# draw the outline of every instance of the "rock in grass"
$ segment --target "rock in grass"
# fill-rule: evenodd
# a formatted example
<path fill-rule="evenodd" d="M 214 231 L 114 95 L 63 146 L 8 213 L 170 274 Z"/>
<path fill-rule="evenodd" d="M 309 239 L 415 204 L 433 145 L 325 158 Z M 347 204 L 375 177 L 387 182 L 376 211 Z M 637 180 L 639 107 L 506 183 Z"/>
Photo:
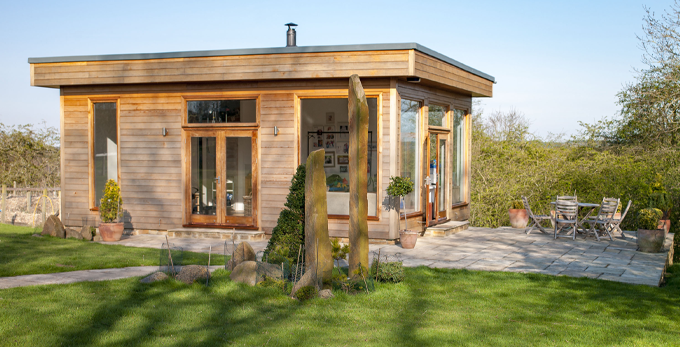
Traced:
<path fill-rule="evenodd" d="M 232 270 L 236 268 L 239 264 L 245 261 L 256 261 L 256 254 L 252 247 L 249 243 L 244 241 L 239 244 L 236 248 L 234 252 L 233 256 L 229 261 L 227 265 L 227 269 Z"/>
<path fill-rule="evenodd" d="M 86 225 L 84 226 L 82 226 L 80 230 L 80 234 L 81 234 L 83 239 L 90 241 L 93 239 L 92 232 L 91 234 L 90 226 Z"/>
<path fill-rule="evenodd" d="M 188 265 L 182 267 L 179 273 L 176 278 L 178 280 L 187 284 L 191 284 L 195 281 L 201 279 L 206 280 L 209 274 L 207 269 L 205 266 L 195 265 Z"/>
<path fill-rule="evenodd" d="M 80 232 L 75 230 L 71 228 L 66 228 L 65 231 L 65 238 L 83 239 L 83 238 Z"/>
<path fill-rule="evenodd" d="M 329 299 L 335 297 L 330 289 L 325 289 L 320 291 L 319 290 L 318 296 L 323 299 Z"/>
<path fill-rule="evenodd" d="M 265 277 L 270 277 L 274 279 L 280 279 L 284 277 L 280 265 L 266 263 L 253 261 L 243 261 L 235 267 L 230 275 L 232 281 L 245 283 L 251 286 L 254 286 L 258 283 L 263 281 Z"/>
<path fill-rule="evenodd" d="M 150 283 L 158 281 L 162 281 L 168 278 L 167 274 L 166 274 L 162 272 L 156 272 L 140 280 L 140 283 Z"/>
<path fill-rule="evenodd" d="M 50 215 L 44 223 L 43 228 L 41 235 L 47 235 L 55 237 L 64 238 L 65 236 L 65 232 L 64 227 L 58 216 Z"/>

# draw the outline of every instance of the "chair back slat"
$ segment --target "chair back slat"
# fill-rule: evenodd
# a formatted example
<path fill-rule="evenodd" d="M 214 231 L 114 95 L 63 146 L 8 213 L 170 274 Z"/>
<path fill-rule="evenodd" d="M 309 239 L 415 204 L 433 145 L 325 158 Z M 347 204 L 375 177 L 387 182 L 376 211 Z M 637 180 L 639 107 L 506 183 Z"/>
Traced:
<path fill-rule="evenodd" d="M 576 195 L 570 196 L 567 195 L 563 196 L 557 196 L 556 201 L 568 201 L 577 202 L 577 197 Z"/>
<path fill-rule="evenodd" d="M 609 220 L 613 218 L 615 214 L 619 204 L 619 199 L 611 198 L 603 198 L 597 218 L 599 220 Z"/>
<path fill-rule="evenodd" d="M 560 200 L 558 195 L 558 199 L 556 199 L 555 215 L 563 217 L 560 219 L 571 220 L 576 220 L 578 212 L 578 204 L 576 201 L 572 201 Z"/>
<path fill-rule="evenodd" d="M 521 197 L 525 208 L 529 216 L 533 218 L 533 213 L 528 202 L 528 199 L 524 196 Z"/>

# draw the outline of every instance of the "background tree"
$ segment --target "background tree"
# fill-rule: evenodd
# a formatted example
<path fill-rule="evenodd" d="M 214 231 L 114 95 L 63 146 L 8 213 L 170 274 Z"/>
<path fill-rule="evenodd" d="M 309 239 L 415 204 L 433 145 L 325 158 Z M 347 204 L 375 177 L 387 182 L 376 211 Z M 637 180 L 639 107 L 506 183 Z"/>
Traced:
<path fill-rule="evenodd" d="M 48 127 L 43 122 L 42 126 L 27 125 L 7 126 L 0 122 L 0 183 L 11 186 L 15 181 L 19 187 L 58 187 L 60 183 L 60 164 L 59 133 L 56 128 Z"/>

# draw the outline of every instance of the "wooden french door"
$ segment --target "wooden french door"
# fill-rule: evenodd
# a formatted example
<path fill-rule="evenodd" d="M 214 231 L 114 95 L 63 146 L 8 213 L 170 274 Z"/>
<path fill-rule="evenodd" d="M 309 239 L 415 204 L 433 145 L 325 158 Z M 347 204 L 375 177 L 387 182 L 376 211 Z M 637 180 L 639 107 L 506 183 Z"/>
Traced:
<path fill-rule="evenodd" d="M 426 222 L 428 226 L 442 222 L 447 219 L 446 198 L 446 180 L 448 176 L 446 172 L 447 154 L 447 143 L 448 133 L 444 132 L 434 132 L 430 131 L 428 135 L 427 142 L 428 178 L 425 183 L 425 189 L 427 193 Z"/>
<path fill-rule="evenodd" d="M 189 225 L 237 227 L 257 227 L 257 130 L 186 130 L 185 135 L 185 168 L 187 221 Z"/>

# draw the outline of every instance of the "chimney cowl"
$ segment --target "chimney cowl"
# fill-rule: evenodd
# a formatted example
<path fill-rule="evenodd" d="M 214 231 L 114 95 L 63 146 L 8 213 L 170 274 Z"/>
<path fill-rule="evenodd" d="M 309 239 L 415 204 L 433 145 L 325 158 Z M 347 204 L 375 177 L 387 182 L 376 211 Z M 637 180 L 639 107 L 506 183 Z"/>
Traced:
<path fill-rule="evenodd" d="M 296 31 L 293 27 L 297 27 L 297 24 L 291 22 L 284 25 L 288 26 L 287 37 L 287 43 L 286 47 L 296 47 Z"/>

